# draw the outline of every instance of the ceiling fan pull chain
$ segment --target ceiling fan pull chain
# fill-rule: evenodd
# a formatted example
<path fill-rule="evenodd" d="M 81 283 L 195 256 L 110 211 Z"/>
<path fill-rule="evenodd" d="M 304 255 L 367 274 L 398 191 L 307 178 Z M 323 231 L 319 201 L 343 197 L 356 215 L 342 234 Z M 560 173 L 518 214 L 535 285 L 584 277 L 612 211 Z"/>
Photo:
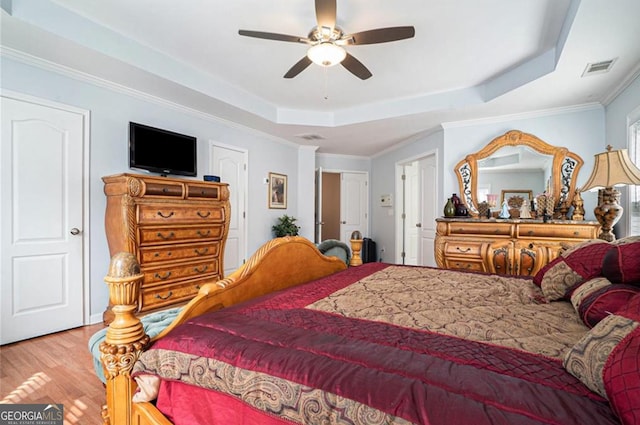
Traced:
<path fill-rule="evenodd" d="M 329 97 L 328 92 L 328 67 L 324 67 L 324 99 L 327 100 L 328 100 Z"/>

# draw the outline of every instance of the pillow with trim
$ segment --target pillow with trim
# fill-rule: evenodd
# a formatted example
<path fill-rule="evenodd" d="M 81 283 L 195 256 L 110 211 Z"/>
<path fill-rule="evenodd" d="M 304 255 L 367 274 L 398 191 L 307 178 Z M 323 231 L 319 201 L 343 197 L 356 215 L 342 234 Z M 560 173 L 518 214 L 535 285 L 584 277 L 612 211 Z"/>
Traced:
<path fill-rule="evenodd" d="M 598 277 L 585 282 L 577 288 L 571 295 L 571 302 L 579 317 L 585 324 L 591 328 L 607 316 L 617 311 L 626 305 L 636 294 L 640 293 L 640 287 L 624 284 L 612 284 L 609 280 L 604 277 Z"/>
<path fill-rule="evenodd" d="M 640 424 L 640 404 L 636 401 L 640 400 L 640 294 L 637 294 L 623 307 L 614 314 L 607 316 L 595 326 L 570 350 L 566 353 L 563 359 L 563 365 L 566 370 L 582 382 L 593 391 L 608 399 L 614 411 L 624 425 Z"/>
<path fill-rule="evenodd" d="M 581 284 L 595 277 L 602 275 L 602 267 L 603 259 L 610 246 L 608 242 L 599 239 L 593 240 L 585 241 L 570 249 L 555 260 L 550 263 L 550 267 L 544 268 L 539 273 L 544 270 L 544 274 L 540 279 L 540 286 L 545 297 L 550 301 L 562 299 L 569 299 L 573 291 Z"/>

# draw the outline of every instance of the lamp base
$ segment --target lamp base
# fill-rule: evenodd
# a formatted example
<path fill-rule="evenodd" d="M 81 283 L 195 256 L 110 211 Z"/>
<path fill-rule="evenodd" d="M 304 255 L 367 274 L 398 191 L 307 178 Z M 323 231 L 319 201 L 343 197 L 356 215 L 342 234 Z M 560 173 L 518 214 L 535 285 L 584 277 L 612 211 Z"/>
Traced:
<path fill-rule="evenodd" d="M 599 205 L 595 207 L 594 212 L 596 218 L 602 227 L 598 238 L 609 242 L 613 241 L 616 239 L 612 229 L 622 216 L 623 212 L 623 208 L 619 204 L 620 192 L 612 187 L 608 187 L 599 191 L 598 200 L 599 198 Z"/>

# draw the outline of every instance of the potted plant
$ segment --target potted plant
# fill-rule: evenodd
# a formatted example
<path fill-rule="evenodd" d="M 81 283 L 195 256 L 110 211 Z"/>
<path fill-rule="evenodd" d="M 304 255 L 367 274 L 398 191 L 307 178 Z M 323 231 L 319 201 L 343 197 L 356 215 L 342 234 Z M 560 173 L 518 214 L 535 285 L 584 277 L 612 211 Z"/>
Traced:
<path fill-rule="evenodd" d="M 272 231 L 275 237 L 292 236 L 297 236 L 299 231 L 300 227 L 295 224 L 296 218 L 284 215 L 279 217 L 277 223 L 272 226 Z"/>

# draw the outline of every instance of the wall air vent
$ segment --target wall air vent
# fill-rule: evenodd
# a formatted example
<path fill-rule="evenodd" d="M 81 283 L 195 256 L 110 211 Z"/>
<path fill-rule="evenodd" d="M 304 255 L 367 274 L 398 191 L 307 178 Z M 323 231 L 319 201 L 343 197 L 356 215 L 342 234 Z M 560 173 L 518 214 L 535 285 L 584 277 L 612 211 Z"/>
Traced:
<path fill-rule="evenodd" d="M 322 135 L 315 134 L 309 133 L 311 134 L 299 134 L 295 136 L 309 141 L 316 140 L 324 140 L 324 137 L 320 136 Z"/>
<path fill-rule="evenodd" d="M 610 60 L 603 61 L 592 63 L 588 63 L 581 77 L 583 77 L 596 74 L 600 74 L 608 72 L 611 68 L 616 59 L 612 59 Z"/>

